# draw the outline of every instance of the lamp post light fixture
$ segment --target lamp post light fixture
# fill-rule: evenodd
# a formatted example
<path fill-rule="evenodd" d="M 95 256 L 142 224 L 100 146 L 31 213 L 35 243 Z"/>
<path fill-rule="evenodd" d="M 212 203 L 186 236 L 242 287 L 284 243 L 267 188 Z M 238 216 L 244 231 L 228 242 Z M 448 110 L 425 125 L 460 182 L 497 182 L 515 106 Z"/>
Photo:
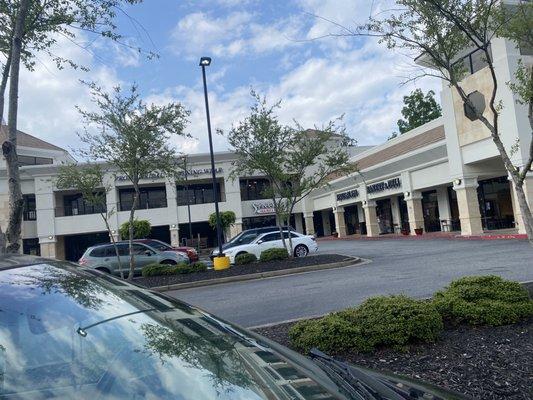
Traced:
<path fill-rule="evenodd" d="M 214 202 L 215 207 L 216 223 L 216 229 L 219 253 L 217 257 L 214 258 L 214 269 L 225 269 L 229 267 L 229 258 L 224 256 L 222 245 L 222 231 L 218 200 L 216 180 L 216 176 L 211 129 L 208 96 L 205 67 L 211 64 L 211 57 L 201 57 L 199 64 L 202 70 L 203 83 L 205 103 L 208 134 L 210 154 Z"/>

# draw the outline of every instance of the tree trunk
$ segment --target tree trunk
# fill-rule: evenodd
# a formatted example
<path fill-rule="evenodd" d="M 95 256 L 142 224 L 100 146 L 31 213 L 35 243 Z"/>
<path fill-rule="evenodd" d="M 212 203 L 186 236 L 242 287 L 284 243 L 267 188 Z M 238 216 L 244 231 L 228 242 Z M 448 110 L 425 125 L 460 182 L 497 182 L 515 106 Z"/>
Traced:
<path fill-rule="evenodd" d="M 17 16 L 13 37 L 11 57 L 8 123 L 8 138 L 2 145 L 2 152 L 6 160 L 9 198 L 9 209 L 8 224 L 6 232 L 7 244 L 6 252 L 10 253 L 18 253 L 20 246 L 21 227 L 22 223 L 23 200 L 21 191 L 17 152 L 17 133 L 18 99 L 20 64 L 22 45 L 23 32 L 30 2 L 30 0 L 21 0 Z"/>
<path fill-rule="evenodd" d="M 139 197 L 139 189 L 137 184 L 133 184 L 135 189 L 133 203 L 130 211 L 129 222 L 129 271 L 128 280 L 133 280 L 134 273 L 135 267 L 135 263 L 133 251 L 134 227 L 134 215 L 136 210 Z"/>
<path fill-rule="evenodd" d="M 516 198 L 522 217 L 526 233 L 530 243 L 533 245 L 533 217 L 529 206 L 525 194 L 523 186 L 523 182 L 517 183 L 513 176 L 513 180 L 515 188 Z"/>
<path fill-rule="evenodd" d="M 103 214 L 105 213 L 100 213 L 101 216 L 104 221 L 107 230 L 113 245 L 117 259 L 118 266 L 120 271 L 120 275 L 121 279 L 124 279 L 124 274 L 117 245 L 113 234 L 109 224 L 108 218 L 109 217 Z"/>

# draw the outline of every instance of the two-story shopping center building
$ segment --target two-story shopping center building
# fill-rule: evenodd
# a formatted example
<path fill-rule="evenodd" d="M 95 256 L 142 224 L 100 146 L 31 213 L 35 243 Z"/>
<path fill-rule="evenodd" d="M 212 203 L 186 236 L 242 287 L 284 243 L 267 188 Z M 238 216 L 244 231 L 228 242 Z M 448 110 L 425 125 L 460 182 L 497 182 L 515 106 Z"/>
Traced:
<path fill-rule="evenodd" d="M 353 162 L 357 163 L 360 172 L 332 180 L 328 186 L 316 190 L 298 204 L 290 223 L 297 231 L 323 236 L 334 234 L 372 236 L 421 232 L 448 231 L 467 236 L 495 230 L 524 233 L 522 217 L 515 201 L 514 189 L 488 131 L 481 122 L 467 118 L 461 99 L 450 87 L 443 85 L 441 93 L 443 116 L 378 146 L 356 147 L 349 149 Z M 22 238 L 23 252 L 76 260 L 89 245 L 110 240 L 98 210 L 85 204 L 80 193 L 72 190 L 59 190 L 54 184 L 59 164 L 74 161 L 66 150 L 20 131 L 18 138 L 18 148 L 24 204 Z M 191 237 L 204 246 L 213 246 L 216 234 L 207 221 L 214 208 L 209 154 L 190 155 L 187 181 L 176 182 L 154 175 L 142 180 L 140 202 L 137 218 L 151 221 L 152 236 L 173 244 L 190 243 Z M 531 135 L 526 106 L 518 103 L 516 97 L 505 83 L 511 81 L 519 59 L 530 66 L 533 61 L 531 53 L 506 40 L 495 38 L 490 47 L 500 87 L 499 97 L 504 105 L 500 115 L 501 138 L 509 151 L 513 145 L 512 160 L 517 167 L 522 167 L 528 158 Z M 230 176 L 234 154 L 230 152 L 215 153 L 218 194 L 221 211 L 232 210 L 236 215 L 236 223 L 231 229 L 232 236 L 245 228 L 276 224 L 271 201 L 262 194 L 269 181 L 261 176 L 244 176 L 234 180 Z M 106 209 L 115 211 L 110 219 L 112 232 L 116 236 L 121 224 L 127 221 L 133 198 L 133 186 L 118 172 L 109 172 L 105 178 L 105 185 L 111 188 L 106 198 Z M 463 60 L 470 67 L 470 74 L 461 82 L 467 93 L 478 92 L 488 99 L 492 83 L 482 57 L 476 52 L 465 52 Z M 5 164 L 0 164 L 0 225 L 5 229 L 8 203 Z M 527 176 L 524 186 L 529 204 L 533 208 L 533 172 Z"/>

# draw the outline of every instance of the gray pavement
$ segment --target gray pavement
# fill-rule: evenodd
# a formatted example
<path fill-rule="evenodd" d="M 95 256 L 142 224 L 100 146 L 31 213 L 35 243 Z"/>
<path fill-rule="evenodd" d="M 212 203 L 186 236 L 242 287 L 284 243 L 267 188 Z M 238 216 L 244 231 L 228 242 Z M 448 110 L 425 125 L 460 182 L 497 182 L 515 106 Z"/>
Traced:
<path fill-rule="evenodd" d="M 275 323 L 305 317 L 315 316 L 358 304 L 373 295 L 403 293 L 417 297 L 427 297 L 454 279 L 465 275 L 482 274 L 495 274 L 507 278 L 522 281 L 533 280 L 533 248 L 525 241 L 503 240 L 452 240 L 442 239 L 420 240 L 382 239 L 373 241 L 356 240 L 346 241 L 325 241 L 320 243 L 320 252 L 355 255 L 372 261 L 364 265 L 244 282 L 173 291 L 168 294 L 200 307 L 221 317 L 246 327 Z"/>

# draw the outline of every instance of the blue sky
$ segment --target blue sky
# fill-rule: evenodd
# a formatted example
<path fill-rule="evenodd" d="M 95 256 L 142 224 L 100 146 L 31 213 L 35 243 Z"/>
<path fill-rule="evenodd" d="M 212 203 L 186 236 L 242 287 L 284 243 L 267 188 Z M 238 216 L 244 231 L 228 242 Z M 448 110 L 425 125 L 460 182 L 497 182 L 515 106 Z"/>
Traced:
<path fill-rule="evenodd" d="M 195 139 L 177 139 L 176 144 L 182 151 L 190 153 L 205 152 L 207 144 L 200 71 L 197 60 L 204 55 L 211 56 L 214 64 L 207 70 L 213 126 L 226 130 L 245 116 L 250 105 L 249 91 L 251 86 L 272 101 L 283 100 L 279 119 L 288 124 L 294 119 L 306 126 L 319 126 L 343 114 L 348 133 L 362 145 L 382 143 L 392 133 L 400 116 L 402 97 L 417 87 L 439 91 L 440 81 L 424 80 L 406 85 L 400 85 L 412 71 L 411 57 L 389 51 L 373 39 L 359 38 L 320 38 L 330 33 L 339 33 L 339 28 L 317 16 L 349 26 L 362 22 L 372 13 L 379 12 L 380 2 L 359 0 L 274 0 L 270 1 L 246 0 L 146 0 L 143 4 L 126 7 L 127 16 L 120 13 L 117 20 L 119 29 L 128 43 L 160 54 L 158 59 L 148 60 L 125 47 L 84 37 L 80 38 L 83 44 L 91 43 L 91 52 L 86 51 L 68 41 L 60 40 L 57 51 L 91 67 L 90 73 L 68 70 L 57 71 L 45 56 L 41 57 L 34 72 L 23 72 L 21 80 L 20 129 L 68 148 L 79 146 L 76 134 L 83 126 L 73 105 L 89 109 L 91 105 L 86 88 L 79 83 L 79 79 L 93 80 L 104 86 L 138 84 L 145 99 L 150 102 L 163 103 L 174 101 L 182 102 L 192 112 L 187 130 Z M 229 149 L 225 139 L 217 135 L 215 145 L 217 150 Z"/>

